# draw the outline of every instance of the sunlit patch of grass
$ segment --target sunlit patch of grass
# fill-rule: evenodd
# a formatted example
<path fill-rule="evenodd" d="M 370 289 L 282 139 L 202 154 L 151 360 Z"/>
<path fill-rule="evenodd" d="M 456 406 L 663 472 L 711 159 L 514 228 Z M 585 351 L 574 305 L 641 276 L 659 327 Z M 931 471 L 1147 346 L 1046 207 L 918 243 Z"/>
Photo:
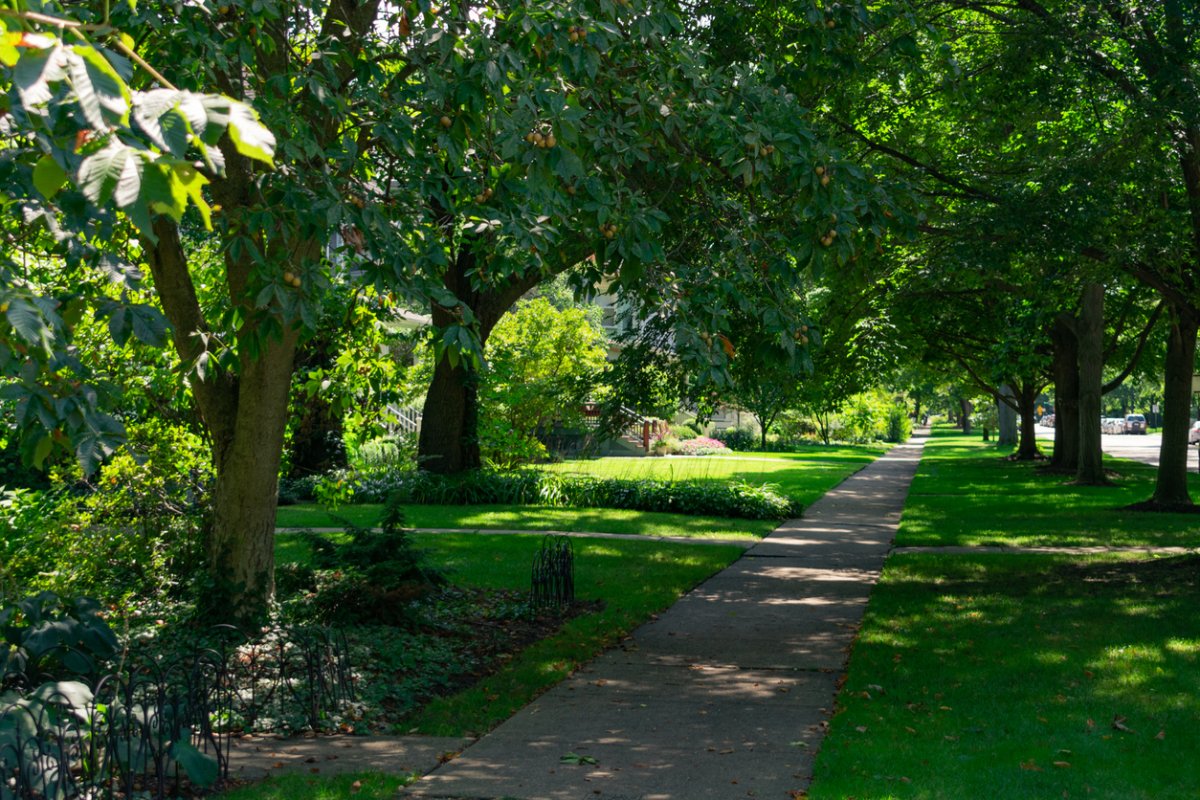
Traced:
<path fill-rule="evenodd" d="M 795 453 L 741 453 L 719 456 L 688 458 L 622 458 L 614 457 L 584 460 L 573 460 L 541 467 L 549 471 L 607 478 L 703 481 L 725 482 L 739 480 L 756 485 L 773 484 L 784 494 L 807 506 L 847 477 L 873 461 L 886 450 L 887 446 L 812 446 Z"/>
<path fill-rule="evenodd" d="M 1194 515 L 1149 513 L 1123 510 L 1125 506 L 1148 499 L 1153 491 L 1155 468 L 1139 463 L 1112 459 L 1105 461 L 1114 474 L 1112 486 L 1074 486 L 1069 476 L 1045 473 L 1040 463 L 1006 461 L 1010 450 L 941 428 L 927 445 L 910 490 L 896 542 L 896 546 L 987 545 L 1030 546 L 1200 546 L 1200 528 Z M 1192 475 L 1193 493 L 1200 493 L 1200 476 Z"/>
<path fill-rule="evenodd" d="M 659 537 L 681 537 L 703 539 L 757 540 L 771 532 L 779 524 L 772 520 L 748 520 L 612 509 L 590 509 L 492 505 L 478 506 L 449 506 L 415 505 L 405 507 L 405 522 L 410 527 L 435 529 L 561 531 L 628 534 Z M 360 526 L 376 526 L 382 512 L 382 505 L 344 506 L 333 512 L 311 504 L 280 507 L 277 517 L 277 526 L 287 528 L 315 528 L 338 527 L 347 519 Z"/>
<path fill-rule="evenodd" d="M 1194 723 L 1200 716 L 1200 673 L 1195 666 L 1200 647 L 1200 556 L 1141 560 L 1130 557 L 1010 556 L 956 556 L 914 554 L 891 557 L 872 598 L 827 739 L 818 758 L 810 798 L 1027 798 L 1094 797 L 1164 799 L 1195 798 L 1200 781 L 1200 761 L 1194 758 Z"/>

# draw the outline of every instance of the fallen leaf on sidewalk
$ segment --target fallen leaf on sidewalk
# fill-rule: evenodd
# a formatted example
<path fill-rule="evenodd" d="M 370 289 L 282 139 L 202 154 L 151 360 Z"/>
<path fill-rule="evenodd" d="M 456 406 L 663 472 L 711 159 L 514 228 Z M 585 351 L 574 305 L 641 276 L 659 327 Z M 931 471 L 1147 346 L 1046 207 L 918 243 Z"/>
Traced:
<path fill-rule="evenodd" d="M 571 752 L 560 756 L 560 762 L 569 764 L 582 765 L 594 765 L 598 764 L 598 760 L 594 757 L 586 755 L 581 755 Z"/>

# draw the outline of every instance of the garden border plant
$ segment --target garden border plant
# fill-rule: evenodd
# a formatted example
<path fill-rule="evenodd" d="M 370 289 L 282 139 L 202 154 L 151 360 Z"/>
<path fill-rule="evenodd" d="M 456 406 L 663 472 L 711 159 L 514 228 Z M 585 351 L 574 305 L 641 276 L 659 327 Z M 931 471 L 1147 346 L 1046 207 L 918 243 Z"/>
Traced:
<path fill-rule="evenodd" d="M 619 509 L 752 519 L 784 519 L 799 516 L 803 510 L 800 504 L 780 494 L 777 487 L 769 484 L 756 486 L 739 479 L 720 484 L 710 481 L 603 478 L 581 475 L 568 475 L 532 469 L 503 472 L 479 470 L 457 475 L 445 475 L 420 471 L 365 473 L 333 479 L 318 487 L 318 496 L 332 506 L 340 501 L 381 502 L 394 494 L 404 504 L 467 505 L 497 504 Z"/>

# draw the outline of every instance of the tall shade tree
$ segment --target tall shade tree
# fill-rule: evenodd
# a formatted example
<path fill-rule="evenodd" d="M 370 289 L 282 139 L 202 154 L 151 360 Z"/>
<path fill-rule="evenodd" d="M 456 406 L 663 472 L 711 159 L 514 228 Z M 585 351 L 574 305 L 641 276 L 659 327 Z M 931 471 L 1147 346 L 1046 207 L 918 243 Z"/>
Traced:
<path fill-rule="evenodd" d="M 1200 260 L 1200 98 L 1196 72 L 1200 50 L 1196 35 L 1200 7 L 1180 0 L 1144 4 L 1123 0 L 1097 3 L 1027 0 L 1011 3 L 943 1 L 910 5 L 911 15 L 889 29 L 893 37 L 905 36 L 942 66 L 890 93 L 917 101 L 925 97 L 944 97 L 950 126 L 928 122 L 939 118 L 921 113 L 905 124 L 899 103 L 886 120 L 917 135 L 897 137 L 897 129 L 878 119 L 852 126 L 869 146 L 892 155 L 946 187 L 946 197 L 987 202 L 1020 193 L 1040 200 L 1042 213 L 1026 216 L 1025 235 L 1073 265 L 1094 261 L 1081 284 L 1108 285 L 1133 279 L 1154 289 L 1166 303 L 1164 315 L 1169 331 L 1165 364 L 1164 434 L 1156 487 L 1149 506 L 1164 508 L 1190 504 L 1186 483 L 1186 434 L 1200 300 L 1194 275 Z M 1103 323 L 1096 324 L 1099 290 L 1082 286 L 1080 358 L 1086 367 L 1080 395 L 1081 471 L 1096 473 L 1099 463 L 1096 403 L 1100 390 Z M 1009 169 L 983 171 L 978 159 L 963 154 L 961 121 L 981 120 L 983 108 L 992 121 L 975 127 L 993 132 L 972 138 L 1007 156 Z M 940 85 L 980 87 L 990 101 L 963 105 L 967 95 L 942 92 Z"/>
<path fill-rule="evenodd" d="M 228 97 L 176 89 L 133 51 L 130 38 L 105 17 L 90 23 L 87 13 L 67 15 L 58 4 L 15 2 L 0 11 L 0 85 L 3 89 L 0 168 L 0 218 L 6 245 L 0 260 L 0 371 L 3 400 L 14 403 L 25 460 L 39 466 L 57 449 L 69 449 L 89 473 L 121 442 L 122 426 L 105 406 L 93 372 L 74 347 L 74 331 L 88 312 L 105 321 L 119 346 L 132 336 L 151 344 L 161 341 L 166 328 L 159 310 L 136 300 L 144 276 L 130 258 L 131 233 L 119 223 L 119 214 L 133 221 L 140 234 L 153 239 L 152 214 L 178 221 L 192 207 L 205 225 L 211 213 L 203 191 L 210 175 L 220 175 L 224 166 L 215 144 L 225 136 L 238 156 L 269 166 L 275 141 L 248 105 Z M 152 76 L 158 85 L 145 91 L 137 87 Z"/>
<path fill-rule="evenodd" d="M 476 355 L 495 325 L 516 299 L 543 280 L 569 270 L 580 292 L 603 283 L 639 316 L 669 315 L 675 347 L 703 380 L 724 383 L 728 356 L 716 335 L 728 329 L 733 314 L 756 315 L 765 334 L 791 355 L 798 345 L 795 333 L 805 322 L 792 299 L 811 268 L 848 263 L 863 238 L 883 196 L 867 176 L 824 143 L 795 95 L 778 85 L 768 68 L 714 67 L 682 33 L 683 21 L 662 3 L 603 3 L 512 8 L 463 18 L 455 34 L 465 70 L 448 76 L 438 63 L 418 77 L 427 88 L 423 109 L 433 108 L 433 143 L 445 156 L 409 197 L 420 204 L 440 252 L 423 256 L 441 286 L 430 294 L 434 323 L 440 333 L 437 365 L 426 401 L 420 448 L 425 468 L 450 473 L 479 466 Z"/>
<path fill-rule="evenodd" d="M 516 1 L 391 4 L 372 0 L 229 0 L 219 3 L 111 4 L 99 1 L 72 5 L 77 32 L 103 32 L 126 58 L 157 63 L 161 71 L 136 70 L 112 53 L 70 52 L 62 70 L 51 55 L 24 71 L 14 59 L 54 47 L 48 39 L 28 39 L 29 51 L 0 50 L 21 108 L 69 106 L 83 126 L 52 119 L 28 142 L 56 160 L 32 174 L 37 157 L 21 166 L 39 193 L 54 193 L 60 171 L 69 181 L 56 211 L 66 216 L 89 201 L 107 212 L 80 220 L 85 242 L 113 242 L 122 259 L 95 262 L 118 280 L 135 281 L 144 262 L 161 312 L 131 303 L 105 306 L 114 335 L 154 339 L 166 329 L 211 443 L 215 475 L 208 555 L 214 610 L 233 619 L 261 614 L 273 594 L 273 541 L 276 489 L 297 349 L 317 330 L 333 286 L 369 286 L 430 306 L 439 337 L 423 451 L 436 470 L 453 471 L 478 464 L 476 374 L 487 336 L 514 301 L 538 282 L 580 263 L 580 290 L 605 278 L 636 306 L 672 312 L 675 338 L 716 381 L 728 355 L 699 337 L 723 329 L 730 310 L 754 311 L 783 348 L 796 348 L 794 332 L 803 322 L 789 301 L 807 269 L 848 262 L 871 229 L 883 196 L 872 180 L 819 141 L 795 95 L 771 82 L 769 68 L 716 70 L 687 38 L 670 4 L 648 0 L 589 0 L 537 5 Z M 6 315 L 29 344 L 45 345 L 47 373 L 61 374 L 55 347 L 69 328 L 14 281 Z M 195 94 L 206 87 L 251 100 L 254 108 L 221 97 Z M 33 315 L 58 336 L 49 340 L 24 322 Z M 20 351 L 3 366 L 14 374 L 22 367 Z M 99 101 L 79 91 L 86 74 Z M 69 255 L 80 239 L 54 240 Z M 92 438 L 109 430 L 79 423 Z M 19 96 L 29 85 L 42 92 L 33 99 Z"/>

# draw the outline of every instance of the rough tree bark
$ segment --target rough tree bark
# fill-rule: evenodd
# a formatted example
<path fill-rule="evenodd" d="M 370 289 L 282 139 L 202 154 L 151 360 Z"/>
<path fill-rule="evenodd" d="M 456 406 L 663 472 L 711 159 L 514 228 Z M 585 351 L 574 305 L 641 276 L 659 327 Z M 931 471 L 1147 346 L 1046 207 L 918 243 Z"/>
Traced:
<path fill-rule="evenodd" d="M 1187 486 L 1187 441 L 1192 395 L 1191 383 L 1195 366 L 1198 320 L 1196 311 L 1190 307 L 1173 307 L 1171 324 L 1168 336 L 1164 381 L 1163 428 L 1156 485 L 1151 504 L 1166 508 L 1192 505 Z"/>
<path fill-rule="evenodd" d="M 1017 411 L 1007 402 L 997 401 L 998 430 L 997 441 L 999 445 L 1018 445 Z M 1011 386 L 1004 383 L 999 389 L 1001 397 L 1009 399 L 1012 403 L 1016 404 L 1016 396 Z"/>
<path fill-rule="evenodd" d="M 418 447 L 418 458 L 422 468 L 432 472 L 450 474 L 479 468 L 482 464 L 478 438 L 477 371 L 460 359 L 456 365 L 444 353 L 435 365 L 433 378 L 425 401 Z M 543 276 L 534 274 L 504 283 L 473 287 L 474 255 L 463 251 L 447 270 L 444 285 L 471 310 L 477 319 L 477 329 L 481 348 L 485 347 L 489 335 L 501 318 L 519 298 L 539 283 Z M 454 323 L 457 317 L 452 311 L 435 305 L 431 311 L 434 328 L 441 328 Z"/>
<path fill-rule="evenodd" d="M 1076 334 L 1074 317 L 1064 313 L 1056 317 L 1050 331 L 1053 349 L 1053 371 L 1055 390 L 1055 442 L 1050 465 L 1059 471 L 1078 471 L 1080 448 L 1078 342 Z"/>
<path fill-rule="evenodd" d="M 962 432 L 965 434 L 971 434 L 971 416 L 973 409 L 973 405 L 968 399 L 959 399 L 961 412 L 960 417 Z"/>
<path fill-rule="evenodd" d="M 298 333 L 293 327 L 260 342 L 258 348 L 241 347 L 240 372 L 219 370 L 213 357 L 204 374 L 194 374 L 191 383 L 201 418 L 211 437 L 215 479 L 212 500 L 212 520 L 207 543 L 208 568 L 214 585 L 208 599 L 211 609 L 236 620 L 249 620 L 262 613 L 273 594 L 274 534 L 278 476 L 287 417 L 288 396 Z M 183 364 L 191 364 L 206 353 L 205 333 L 210 331 L 201 311 L 176 224 L 163 216 L 154 222 L 158 243 L 144 242 L 150 268 L 164 311 L 171 324 L 174 346 Z M 255 265 L 225 256 L 232 298 L 244 298 L 246 281 Z M 297 243 L 288 250 L 300 259 L 320 252 L 315 243 Z M 239 339 L 256 335 L 250 322 L 239 333 Z"/>
<path fill-rule="evenodd" d="M 1103 357 L 1104 339 L 1104 287 L 1097 283 L 1088 283 L 1081 293 L 1080 313 L 1077 326 L 1079 389 L 1078 411 L 1079 417 L 1079 457 L 1075 482 L 1085 485 L 1104 485 L 1107 481 L 1104 471 L 1100 422 L 1102 411 Z"/>
<path fill-rule="evenodd" d="M 1036 405 L 1037 397 L 1040 392 L 1039 383 L 1031 378 L 1023 382 L 1016 395 L 1020 425 L 1019 445 L 1016 456 L 1017 460 L 1034 460 L 1042 457 L 1037 445 L 1036 434 Z"/>

